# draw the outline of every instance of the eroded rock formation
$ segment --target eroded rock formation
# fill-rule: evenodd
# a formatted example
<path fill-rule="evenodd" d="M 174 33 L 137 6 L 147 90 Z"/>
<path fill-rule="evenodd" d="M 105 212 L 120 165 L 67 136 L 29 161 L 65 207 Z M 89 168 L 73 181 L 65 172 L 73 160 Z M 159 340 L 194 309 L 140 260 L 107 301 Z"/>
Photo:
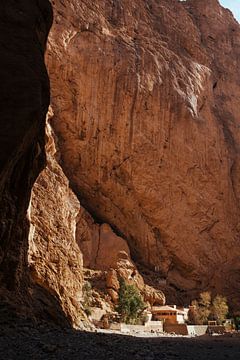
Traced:
<path fill-rule="evenodd" d="M 118 257 L 118 253 L 121 251 L 125 251 L 130 257 L 130 251 L 127 242 L 122 238 L 116 235 L 108 224 L 104 224 L 100 225 L 95 223 L 93 219 L 87 211 L 83 208 L 82 206 L 78 216 L 76 239 L 83 254 L 84 266 L 89 268 L 103 270 L 107 270 L 116 264 Z"/>
<path fill-rule="evenodd" d="M 27 257 L 29 224 L 26 217 L 32 185 L 44 165 L 45 160 L 44 151 L 45 118 L 49 103 L 49 81 L 44 62 L 44 51 L 48 33 L 52 23 L 52 9 L 48 0 L 24 0 L 20 1 L 2 0 L 0 4 L 0 46 L 1 50 L 0 61 L 0 120 L 1 124 L 0 137 L 1 150 L 0 155 L 0 289 L 0 295 L 7 296 L 8 291 L 13 294 L 16 301 L 30 305 L 32 300 L 29 290 L 30 283 L 28 273 Z"/>
<path fill-rule="evenodd" d="M 46 144 L 47 164 L 46 168 L 42 171 L 34 185 L 29 210 L 30 227 L 29 240 L 28 261 L 32 282 L 42 287 L 56 298 L 59 302 L 61 309 L 72 325 L 79 328 L 87 318 L 83 315 L 82 304 L 83 265 L 81 252 L 75 238 L 77 218 L 80 208 L 80 203 L 69 187 L 69 183 L 61 168 L 55 159 L 56 151 L 54 137 L 49 120 L 53 116 L 49 112 L 49 118 L 47 122 L 46 129 L 47 142 Z M 53 311 L 53 304 L 50 302 L 47 306 L 49 314 Z"/>
<path fill-rule="evenodd" d="M 76 194 L 93 217 L 111 225 L 127 241 L 134 259 L 157 271 L 157 276 L 167 279 L 167 283 L 189 295 L 207 289 L 227 295 L 234 305 L 239 301 L 239 237 L 240 225 L 239 196 L 240 166 L 239 157 L 240 131 L 238 120 L 240 87 L 239 76 L 240 28 L 229 11 L 222 8 L 217 0 L 157 1 L 100 0 L 96 2 L 71 0 L 67 2 L 56 0 L 54 4 L 55 12 L 55 23 L 49 42 L 48 63 L 52 85 L 52 102 L 55 114 L 53 125 L 58 137 L 62 166 Z"/>
<path fill-rule="evenodd" d="M 115 304 L 118 302 L 118 293 L 120 286 L 120 279 L 123 279 L 127 284 L 134 285 L 139 290 L 142 295 L 145 302 L 151 306 L 156 305 L 164 305 L 166 300 L 164 295 L 162 291 L 156 289 L 146 284 L 145 283 L 143 278 L 140 274 L 136 266 L 132 261 L 129 256 L 125 251 L 120 251 L 115 262 L 112 266 L 108 271 L 106 275 L 106 285 L 108 294 L 111 296 L 112 300 Z"/>

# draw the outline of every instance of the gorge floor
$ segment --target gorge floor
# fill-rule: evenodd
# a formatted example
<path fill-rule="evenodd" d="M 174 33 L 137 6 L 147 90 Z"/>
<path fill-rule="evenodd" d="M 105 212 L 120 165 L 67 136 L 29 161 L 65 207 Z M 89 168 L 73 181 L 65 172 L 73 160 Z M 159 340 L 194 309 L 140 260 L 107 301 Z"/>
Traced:
<path fill-rule="evenodd" d="M 174 360 L 172 359 L 191 360 L 195 359 L 202 360 L 215 360 L 236 359 L 240 359 L 240 336 L 223 336 L 213 337 L 207 336 L 195 338 L 165 338 L 167 337 L 143 338 L 112 334 L 113 335 L 92 332 L 78 331 L 71 329 L 61 328 L 51 324 L 42 322 L 36 324 L 31 320 L 20 317 L 9 311 L 6 307 L 2 307 L 0 314 L 0 360 L 64 360 L 129 360 L 133 359 L 140 360 Z"/>

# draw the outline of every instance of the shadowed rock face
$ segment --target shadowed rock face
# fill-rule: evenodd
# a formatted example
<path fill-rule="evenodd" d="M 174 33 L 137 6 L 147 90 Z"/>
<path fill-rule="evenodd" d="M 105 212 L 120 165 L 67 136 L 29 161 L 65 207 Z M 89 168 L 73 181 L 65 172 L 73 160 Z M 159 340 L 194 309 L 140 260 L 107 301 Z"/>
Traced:
<path fill-rule="evenodd" d="M 158 272 L 158 276 L 167 278 L 167 283 L 180 289 L 190 297 L 201 290 L 208 289 L 227 295 L 233 304 L 237 304 L 240 273 L 239 233 L 240 229 L 239 191 L 240 173 L 239 151 L 240 137 L 238 102 L 240 91 L 239 73 L 240 33 L 239 25 L 228 11 L 223 9 L 216 0 L 200 0 L 181 2 L 174 0 L 126 1 L 100 0 L 96 2 L 71 0 L 69 2 L 56 0 L 54 4 L 55 10 L 55 23 L 50 39 L 48 55 L 48 65 L 51 76 L 54 114 L 53 125 L 58 137 L 63 168 L 81 202 L 93 216 L 110 225 L 127 240 L 134 258 Z"/>
<path fill-rule="evenodd" d="M 45 162 L 44 149 L 45 118 L 49 103 L 49 81 L 44 62 L 44 53 L 47 36 L 52 23 L 52 9 L 48 0 L 23 0 L 19 1 L 7 0 L 2 0 L 0 4 L 0 84 L 0 143 L 1 147 L 0 156 L 0 281 L 1 291 L 10 290 L 18 294 L 18 300 L 26 299 L 26 292 L 29 285 L 29 279 L 27 271 L 27 251 L 28 223 L 26 216 L 31 189 L 34 182 Z"/>

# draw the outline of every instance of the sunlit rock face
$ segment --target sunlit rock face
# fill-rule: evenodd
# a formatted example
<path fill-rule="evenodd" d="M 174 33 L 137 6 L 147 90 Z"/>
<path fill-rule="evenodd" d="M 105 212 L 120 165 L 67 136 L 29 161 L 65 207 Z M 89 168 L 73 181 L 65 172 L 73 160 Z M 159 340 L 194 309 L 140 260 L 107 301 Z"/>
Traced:
<path fill-rule="evenodd" d="M 166 301 L 165 296 L 163 292 L 152 287 L 146 284 L 145 283 L 143 278 L 129 256 L 125 251 L 119 251 L 115 261 L 107 272 L 106 275 L 106 288 L 109 295 L 114 303 L 118 303 L 118 295 L 120 287 L 120 281 L 123 280 L 127 284 L 135 286 L 140 292 L 147 306 L 160 305 L 164 305 Z"/>
<path fill-rule="evenodd" d="M 98 222 L 109 224 L 122 238 L 126 239 L 134 259 L 157 272 L 157 276 L 167 278 L 167 283 L 186 294 L 188 300 L 200 291 L 208 289 L 228 296 L 233 306 L 239 301 L 240 256 L 239 237 L 240 226 L 239 193 L 240 170 L 239 153 L 240 136 L 238 99 L 240 94 L 239 68 L 240 56 L 240 29 L 230 12 L 222 8 L 216 0 L 198 0 L 181 2 L 176 0 L 156 0 L 142 1 L 132 0 L 66 1 L 54 0 L 53 4 L 55 12 L 55 22 L 50 38 L 47 59 L 52 88 L 53 128 L 57 135 L 62 167 L 81 203 Z"/>
<path fill-rule="evenodd" d="M 9 297 L 22 304 L 28 304 L 29 308 L 34 304 L 29 289 L 30 283 L 28 273 L 27 255 L 28 243 L 28 234 L 29 228 L 26 215 L 32 186 L 36 178 L 43 167 L 45 162 L 44 149 L 45 119 L 49 103 L 49 81 L 44 62 L 44 51 L 48 33 L 52 23 L 52 10 L 49 0 L 24 0 L 20 1 L 2 0 L 0 4 L 0 76 L 1 80 L 0 87 L 0 142 L 1 146 L 0 157 L 0 296 Z"/>
<path fill-rule="evenodd" d="M 50 121 L 53 114 L 50 111 L 46 127 L 46 133 L 47 141 L 46 146 L 47 164 L 46 168 L 42 171 L 34 185 L 29 210 L 30 227 L 29 240 L 28 261 L 31 278 L 33 283 L 43 288 L 47 294 L 49 293 L 58 300 L 60 308 L 64 316 L 68 319 L 70 324 L 77 328 L 82 327 L 86 318 L 83 313 L 81 304 L 82 300 L 83 268 L 82 254 L 76 241 L 76 227 L 77 219 L 80 208 L 80 204 L 77 198 L 70 189 L 68 180 L 56 160 L 56 148 L 54 134 L 51 128 Z M 47 306 L 47 310 L 50 314 L 55 313 L 54 307 L 55 305 L 52 301 L 48 301 Z M 42 301 L 46 301 L 45 296 L 41 295 Z M 58 318 L 56 313 L 54 319 Z"/>

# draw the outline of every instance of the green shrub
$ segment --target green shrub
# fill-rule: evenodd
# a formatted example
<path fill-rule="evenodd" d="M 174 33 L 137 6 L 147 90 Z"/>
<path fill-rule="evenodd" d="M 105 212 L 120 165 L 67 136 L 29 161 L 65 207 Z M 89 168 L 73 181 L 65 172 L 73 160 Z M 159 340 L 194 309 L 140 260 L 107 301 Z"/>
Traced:
<path fill-rule="evenodd" d="M 87 316 L 89 316 L 91 315 L 91 311 L 92 293 L 92 287 L 90 282 L 86 281 L 83 286 L 83 308 Z"/>
<path fill-rule="evenodd" d="M 119 295 L 117 310 L 118 312 L 121 316 L 121 320 L 126 323 L 129 324 L 135 324 L 140 320 L 141 314 L 145 307 L 142 297 L 137 288 L 133 285 L 129 285 L 123 280 L 125 279 L 120 278 L 120 287 L 118 293 L 118 297 Z"/>
<path fill-rule="evenodd" d="M 89 307 L 85 307 L 84 310 L 87 316 L 91 316 L 92 312 L 90 308 Z"/>
<path fill-rule="evenodd" d="M 240 330 L 240 316 L 238 315 L 234 317 L 234 321 L 236 330 Z"/>

